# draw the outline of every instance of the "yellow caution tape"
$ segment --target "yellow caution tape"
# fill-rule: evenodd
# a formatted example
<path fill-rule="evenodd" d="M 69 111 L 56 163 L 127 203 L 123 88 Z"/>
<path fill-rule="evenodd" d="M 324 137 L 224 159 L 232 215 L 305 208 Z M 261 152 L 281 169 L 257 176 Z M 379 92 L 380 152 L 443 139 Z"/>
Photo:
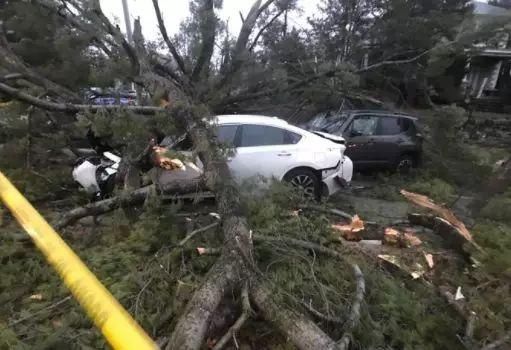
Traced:
<path fill-rule="evenodd" d="M 153 350 L 159 347 L 150 339 L 144 331 L 101 283 L 72 250 L 4 175 L 0 171 L 0 197 L 51 264 L 56 270 L 72 293 L 114 349 Z"/>

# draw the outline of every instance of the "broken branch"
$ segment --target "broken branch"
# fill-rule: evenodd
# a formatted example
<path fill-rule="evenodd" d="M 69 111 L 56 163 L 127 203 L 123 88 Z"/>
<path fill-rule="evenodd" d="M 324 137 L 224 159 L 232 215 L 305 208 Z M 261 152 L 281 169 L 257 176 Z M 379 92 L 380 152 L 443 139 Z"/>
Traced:
<path fill-rule="evenodd" d="M 339 350 L 348 350 L 351 341 L 352 333 L 353 329 L 358 325 L 360 318 L 360 313 L 361 303 L 363 302 L 365 293 L 365 282 L 363 274 L 358 265 L 354 264 L 352 265 L 356 281 L 356 291 L 354 301 L 351 307 L 351 311 L 345 327 L 344 334 L 338 344 L 339 346 Z"/>
<path fill-rule="evenodd" d="M 179 248 L 180 247 L 184 246 L 187 242 L 197 234 L 201 233 L 218 226 L 220 224 L 217 222 L 215 222 L 211 224 L 198 229 L 191 232 L 183 239 L 178 243 Z"/>

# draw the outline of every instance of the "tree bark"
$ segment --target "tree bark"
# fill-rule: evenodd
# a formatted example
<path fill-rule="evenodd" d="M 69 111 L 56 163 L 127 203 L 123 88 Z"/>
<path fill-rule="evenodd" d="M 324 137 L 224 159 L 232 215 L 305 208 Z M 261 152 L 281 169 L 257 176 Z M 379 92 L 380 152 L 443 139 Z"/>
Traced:
<path fill-rule="evenodd" d="M 252 286 L 251 294 L 251 300 L 263 317 L 272 324 L 292 343 L 300 350 L 337 350 L 337 344 L 314 323 L 310 319 L 295 311 L 286 310 L 279 301 L 275 300 L 272 290 L 261 284 Z"/>

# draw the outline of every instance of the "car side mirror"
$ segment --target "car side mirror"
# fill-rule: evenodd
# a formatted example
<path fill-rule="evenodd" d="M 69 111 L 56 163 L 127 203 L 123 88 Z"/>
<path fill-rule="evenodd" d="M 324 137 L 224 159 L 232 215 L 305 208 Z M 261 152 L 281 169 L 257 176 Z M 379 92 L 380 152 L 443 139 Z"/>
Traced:
<path fill-rule="evenodd" d="M 355 130 L 351 130 L 350 135 L 352 137 L 362 136 L 362 133 L 360 132 Z"/>

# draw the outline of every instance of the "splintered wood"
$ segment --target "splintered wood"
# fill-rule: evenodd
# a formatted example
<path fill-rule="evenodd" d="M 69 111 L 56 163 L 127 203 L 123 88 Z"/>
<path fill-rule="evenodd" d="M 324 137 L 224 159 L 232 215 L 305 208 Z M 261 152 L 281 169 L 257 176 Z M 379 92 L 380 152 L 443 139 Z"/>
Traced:
<path fill-rule="evenodd" d="M 408 200 L 417 205 L 431 210 L 455 227 L 461 236 L 462 235 L 467 241 L 474 242 L 473 238 L 471 234 L 466 227 L 463 222 L 460 221 L 451 210 L 443 206 L 437 204 L 432 201 L 429 197 L 415 193 L 406 191 L 407 190 L 401 190 L 401 194 L 407 198 Z"/>
<path fill-rule="evenodd" d="M 360 219 L 359 215 L 354 215 L 352 219 L 350 224 L 344 225 L 337 225 L 333 224 L 332 227 L 335 230 L 341 233 L 341 236 L 345 239 L 349 241 L 361 241 L 362 237 L 360 233 L 365 229 L 364 225 L 364 221 Z"/>

